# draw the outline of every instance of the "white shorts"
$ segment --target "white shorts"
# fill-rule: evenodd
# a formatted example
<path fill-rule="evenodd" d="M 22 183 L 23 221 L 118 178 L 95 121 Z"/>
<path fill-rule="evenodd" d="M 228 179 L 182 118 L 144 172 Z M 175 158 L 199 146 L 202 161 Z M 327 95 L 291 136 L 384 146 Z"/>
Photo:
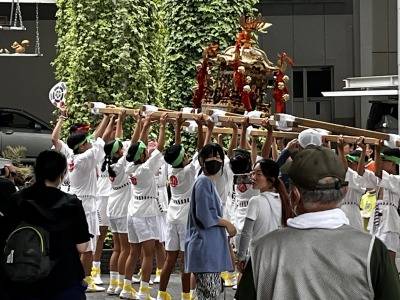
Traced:
<path fill-rule="evenodd" d="M 185 248 L 186 230 L 186 224 L 172 224 L 167 222 L 166 228 L 166 232 L 165 249 L 168 251 L 180 251 L 184 252 Z"/>
<path fill-rule="evenodd" d="M 96 200 L 97 210 L 98 217 L 99 221 L 99 226 L 109 226 L 110 224 L 109 219 L 106 213 L 107 210 L 108 196 L 98 196 Z"/>
<path fill-rule="evenodd" d="M 93 235 L 94 237 L 90 239 L 86 251 L 93 251 L 93 253 L 96 249 L 96 246 L 97 238 L 100 234 L 99 227 L 99 221 L 97 216 L 97 212 L 91 212 L 89 213 L 85 213 L 87 222 L 88 224 L 89 233 Z"/>
<path fill-rule="evenodd" d="M 128 228 L 127 224 L 128 220 L 127 217 L 120 217 L 122 218 L 117 218 L 109 219 L 110 229 L 112 233 L 128 233 Z"/>
<path fill-rule="evenodd" d="M 166 213 L 162 213 L 162 214 L 157 216 L 157 220 L 159 228 L 159 237 L 160 235 L 159 242 L 161 242 L 162 243 L 166 241 L 166 229 L 167 225 L 166 218 Z"/>
<path fill-rule="evenodd" d="M 128 237 L 129 243 L 139 243 L 154 239 L 155 240 L 160 240 L 159 227 L 159 223 L 156 216 L 150 217 L 136 217 L 128 216 L 127 221 L 128 219 Z"/>

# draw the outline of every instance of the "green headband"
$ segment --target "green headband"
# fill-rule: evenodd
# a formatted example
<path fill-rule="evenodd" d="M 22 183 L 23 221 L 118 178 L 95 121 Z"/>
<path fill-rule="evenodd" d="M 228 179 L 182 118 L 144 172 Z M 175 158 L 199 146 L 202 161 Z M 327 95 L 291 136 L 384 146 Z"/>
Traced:
<path fill-rule="evenodd" d="M 110 154 L 111 156 L 112 158 L 116 152 L 117 154 L 118 149 L 119 151 L 120 145 L 120 140 L 118 139 L 116 139 L 113 144 L 113 146 Z"/>
<path fill-rule="evenodd" d="M 90 143 L 95 141 L 94 134 L 93 132 L 92 134 L 88 134 L 87 137 L 87 141 L 90 142 Z"/>
<path fill-rule="evenodd" d="M 385 155 L 381 153 L 382 159 L 383 160 L 390 161 L 398 165 L 400 165 L 400 158 L 395 156 L 393 156 Z"/>
<path fill-rule="evenodd" d="M 179 154 L 177 158 L 171 163 L 172 167 L 176 167 L 180 165 L 182 162 L 184 157 L 185 151 L 183 146 L 182 146 Z"/>
<path fill-rule="evenodd" d="M 73 150 L 77 150 L 79 147 L 87 142 L 90 142 L 90 136 L 88 136 L 90 135 L 86 136 L 84 140 L 74 146 Z"/>
<path fill-rule="evenodd" d="M 357 162 L 358 164 L 360 157 L 349 155 L 351 154 L 347 154 L 346 157 L 346 159 L 350 162 L 356 163 Z"/>
<path fill-rule="evenodd" d="M 138 147 L 138 149 L 133 159 L 133 161 L 135 161 L 139 160 L 145 149 L 147 148 L 145 144 L 141 141 L 140 140 Z"/>

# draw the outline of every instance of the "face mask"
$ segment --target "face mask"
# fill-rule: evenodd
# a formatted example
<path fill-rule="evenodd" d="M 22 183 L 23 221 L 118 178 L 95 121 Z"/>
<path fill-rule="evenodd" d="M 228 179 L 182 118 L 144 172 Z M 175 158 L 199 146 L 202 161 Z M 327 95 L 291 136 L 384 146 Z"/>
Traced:
<path fill-rule="evenodd" d="M 205 169 L 207 173 L 207 174 L 211 175 L 215 175 L 220 170 L 222 166 L 222 162 L 215 160 L 211 160 L 209 161 L 205 161 Z"/>

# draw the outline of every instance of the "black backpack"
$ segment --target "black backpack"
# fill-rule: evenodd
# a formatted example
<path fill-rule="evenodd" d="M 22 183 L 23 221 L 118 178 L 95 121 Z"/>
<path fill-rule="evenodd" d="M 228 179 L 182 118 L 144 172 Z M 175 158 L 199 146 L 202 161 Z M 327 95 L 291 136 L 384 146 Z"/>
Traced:
<path fill-rule="evenodd" d="M 23 222 L 8 236 L 2 257 L 2 266 L 6 275 L 12 282 L 25 283 L 33 283 L 48 276 L 52 269 L 53 264 L 49 255 L 49 232 L 39 226 Z"/>

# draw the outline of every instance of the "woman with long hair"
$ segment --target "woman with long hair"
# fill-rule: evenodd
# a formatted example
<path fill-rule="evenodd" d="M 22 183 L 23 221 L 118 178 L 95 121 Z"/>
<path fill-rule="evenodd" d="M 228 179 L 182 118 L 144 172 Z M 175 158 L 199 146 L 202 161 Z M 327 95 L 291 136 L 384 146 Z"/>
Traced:
<path fill-rule="evenodd" d="M 279 177 L 279 169 L 278 165 L 275 161 L 268 159 L 260 159 L 254 166 L 252 173 L 253 188 L 258 189 L 260 194 L 251 198 L 248 205 L 246 216 L 239 243 L 238 256 L 238 270 L 243 271 L 246 259 L 250 241 L 254 241 L 268 233 L 286 225 L 287 220 L 291 214 L 291 210 L 289 198 L 284 184 Z"/>

